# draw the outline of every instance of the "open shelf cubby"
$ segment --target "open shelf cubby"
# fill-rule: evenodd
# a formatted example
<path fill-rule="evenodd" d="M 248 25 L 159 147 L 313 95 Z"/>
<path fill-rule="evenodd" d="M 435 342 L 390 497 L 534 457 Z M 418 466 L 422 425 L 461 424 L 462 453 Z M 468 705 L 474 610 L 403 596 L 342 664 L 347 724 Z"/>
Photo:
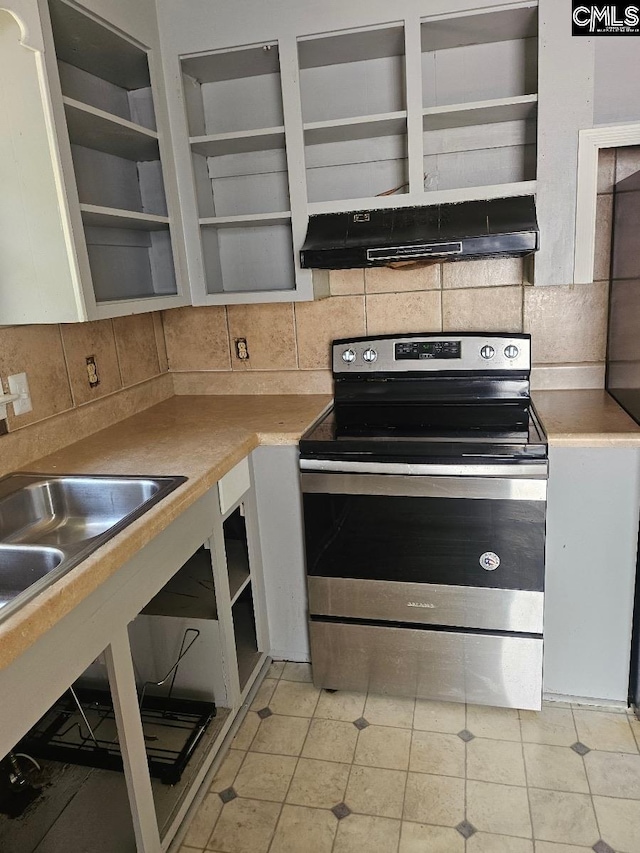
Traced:
<path fill-rule="evenodd" d="M 253 600 L 251 584 L 249 583 L 244 589 L 233 605 L 232 610 L 240 689 L 244 689 L 261 658 L 262 654 L 258 648 Z"/>
<path fill-rule="evenodd" d="M 534 3 L 511 9 L 492 10 L 424 20 L 421 25 L 423 116 L 423 135 L 425 190 L 429 192 L 465 190 L 503 186 L 505 194 L 521 192 L 517 185 L 536 181 L 537 57 L 537 10 Z"/>
<path fill-rule="evenodd" d="M 406 108 L 404 58 L 404 30 L 401 24 L 367 29 L 305 37 L 298 40 L 303 123 L 335 120 L 402 111 Z"/>
<path fill-rule="evenodd" d="M 230 594 L 232 605 L 249 582 L 250 572 L 247 536 L 245 519 L 240 504 L 228 517 L 223 523 L 224 538 Z"/>
<path fill-rule="evenodd" d="M 402 193 L 407 191 L 407 120 L 405 86 L 404 30 L 401 25 L 389 25 L 368 29 L 299 38 L 298 44 L 308 198 L 311 204 L 349 199 L 371 198 L 392 190 Z"/>
<path fill-rule="evenodd" d="M 182 58 L 182 70 L 189 83 L 185 88 L 187 115 L 190 136 L 228 134 L 283 126 L 283 114 L 280 81 L 279 55 L 277 43 L 270 43 L 208 53 Z"/>
<path fill-rule="evenodd" d="M 215 588 L 211 553 L 206 546 L 201 546 L 143 609 L 136 619 L 129 625 L 129 633 L 139 689 L 145 684 L 145 694 L 165 696 L 169 694 L 193 700 L 212 701 L 224 706 L 228 702 L 222 666 L 222 639 Z"/>
<path fill-rule="evenodd" d="M 535 122 L 525 121 L 513 121 L 428 131 L 424 136 L 424 157 L 425 191 L 432 191 L 514 184 L 536 180 L 536 145 Z"/>
<path fill-rule="evenodd" d="M 145 607 L 141 613 L 147 615 L 218 620 L 217 606 L 213 579 L 211 553 L 206 547 L 202 546 L 192 556 Z"/>
<path fill-rule="evenodd" d="M 175 295 L 177 291 L 158 135 L 156 125 L 147 51 L 110 27 L 61 0 L 50 0 L 51 21 L 73 164 L 96 302 Z"/>
<path fill-rule="evenodd" d="M 182 58 L 183 84 L 207 291 L 208 295 L 289 290 L 294 287 L 295 276 L 289 193 L 289 184 L 280 78 L 278 43 L 267 43 Z"/>
<path fill-rule="evenodd" d="M 295 277 L 292 233 L 288 219 L 279 216 L 272 220 L 252 220 L 261 224 L 233 221 L 200 228 L 208 294 L 291 290 Z"/>
<path fill-rule="evenodd" d="M 407 193 L 408 168 L 406 135 L 404 131 L 394 133 L 399 127 L 406 128 L 406 119 L 380 122 L 380 130 L 384 128 L 387 132 L 363 138 L 354 135 L 350 138 L 345 134 L 343 140 L 305 145 L 305 152 L 308 197 L 310 203 L 334 201 L 345 199 L 360 199 L 383 195 L 392 190 L 402 193 Z M 376 123 L 369 122 L 369 129 Z"/>
<path fill-rule="evenodd" d="M 71 142 L 86 147 L 135 161 L 159 160 L 158 134 L 154 131 L 90 105 L 78 101 L 67 96 L 63 96 L 67 125 Z"/>

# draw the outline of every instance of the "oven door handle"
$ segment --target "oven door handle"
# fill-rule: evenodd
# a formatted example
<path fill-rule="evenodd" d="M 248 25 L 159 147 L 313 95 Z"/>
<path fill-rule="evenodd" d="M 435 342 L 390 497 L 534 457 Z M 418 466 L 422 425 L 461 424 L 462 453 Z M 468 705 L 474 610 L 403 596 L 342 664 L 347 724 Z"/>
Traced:
<path fill-rule="evenodd" d="M 300 463 L 301 472 L 348 473 L 369 475 L 376 474 L 387 475 L 392 474 L 418 476 L 495 477 L 502 479 L 507 478 L 547 479 L 549 469 L 545 460 L 518 463 L 498 462 L 475 463 L 461 462 L 451 464 L 361 461 L 313 459 L 301 458 Z"/>
<path fill-rule="evenodd" d="M 303 493 L 369 495 L 390 496 L 504 500 L 545 501 L 547 493 L 547 480 L 543 478 L 430 476 L 421 476 L 338 473 L 303 473 L 301 479 Z"/>

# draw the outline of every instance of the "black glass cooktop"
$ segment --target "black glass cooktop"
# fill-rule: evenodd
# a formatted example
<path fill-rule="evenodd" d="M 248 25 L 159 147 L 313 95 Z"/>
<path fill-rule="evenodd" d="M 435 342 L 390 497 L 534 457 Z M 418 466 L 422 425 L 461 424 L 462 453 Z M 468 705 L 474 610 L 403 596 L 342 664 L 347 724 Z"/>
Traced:
<path fill-rule="evenodd" d="M 505 461 L 543 459 L 547 456 L 546 438 L 531 404 L 509 406 L 471 405 L 467 404 L 452 411 L 450 407 L 422 408 L 422 412 L 412 412 L 410 418 L 395 410 L 393 416 L 377 407 L 356 412 L 334 407 L 301 438 L 300 445 L 301 457 L 345 460 L 364 459 L 382 461 L 388 458 L 416 462 L 425 460 L 462 458 L 466 461 Z"/>

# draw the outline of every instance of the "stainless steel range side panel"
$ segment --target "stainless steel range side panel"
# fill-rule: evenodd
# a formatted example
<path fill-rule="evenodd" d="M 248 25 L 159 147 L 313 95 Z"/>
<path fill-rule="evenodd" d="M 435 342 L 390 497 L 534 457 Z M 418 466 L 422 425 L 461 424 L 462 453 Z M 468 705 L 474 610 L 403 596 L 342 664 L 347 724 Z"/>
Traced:
<path fill-rule="evenodd" d="M 309 612 L 313 615 L 377 621 L 403 622 L 536 634 L 542 634 L 544 593 L 539 591 L 517 590 L 375 580 L 308 576 Z"/>
<path fill-rule="evenodd" d="M 463 702 L 536 710 L 541 709 L 542 687 L 542 638 L 412 629 L 310 621 L 311 652 L 314 685 L 323 688 L 408 696 L 435 700 Z"/>

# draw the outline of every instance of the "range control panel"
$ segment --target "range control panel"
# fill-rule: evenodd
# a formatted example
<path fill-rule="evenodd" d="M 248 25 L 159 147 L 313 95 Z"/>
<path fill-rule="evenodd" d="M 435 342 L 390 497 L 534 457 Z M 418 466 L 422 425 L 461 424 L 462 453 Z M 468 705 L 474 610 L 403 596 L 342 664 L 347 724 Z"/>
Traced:
<path fill-rule="evenodd" d="M 386 336 L 378 337 L 371 336 L 349 340 L 341 340 L 333 343 L 332 352 L 333 374 L 368 373 L 435 372 L 439 371 L 458 372 L 529 371 L 531 366 L 531 344 L 529 335 L 472 334 L 454 333 L 450 335 L 424 333 L 393 337 Z"/>
<path fill-rule="evenodd" d="M 396 360 L 448 359 L 459 359 L 461 356 L 461 341 L 429 341 L 420 340 L 409 342 L 400 342 L 395 344 L 394 351 Z"/>

